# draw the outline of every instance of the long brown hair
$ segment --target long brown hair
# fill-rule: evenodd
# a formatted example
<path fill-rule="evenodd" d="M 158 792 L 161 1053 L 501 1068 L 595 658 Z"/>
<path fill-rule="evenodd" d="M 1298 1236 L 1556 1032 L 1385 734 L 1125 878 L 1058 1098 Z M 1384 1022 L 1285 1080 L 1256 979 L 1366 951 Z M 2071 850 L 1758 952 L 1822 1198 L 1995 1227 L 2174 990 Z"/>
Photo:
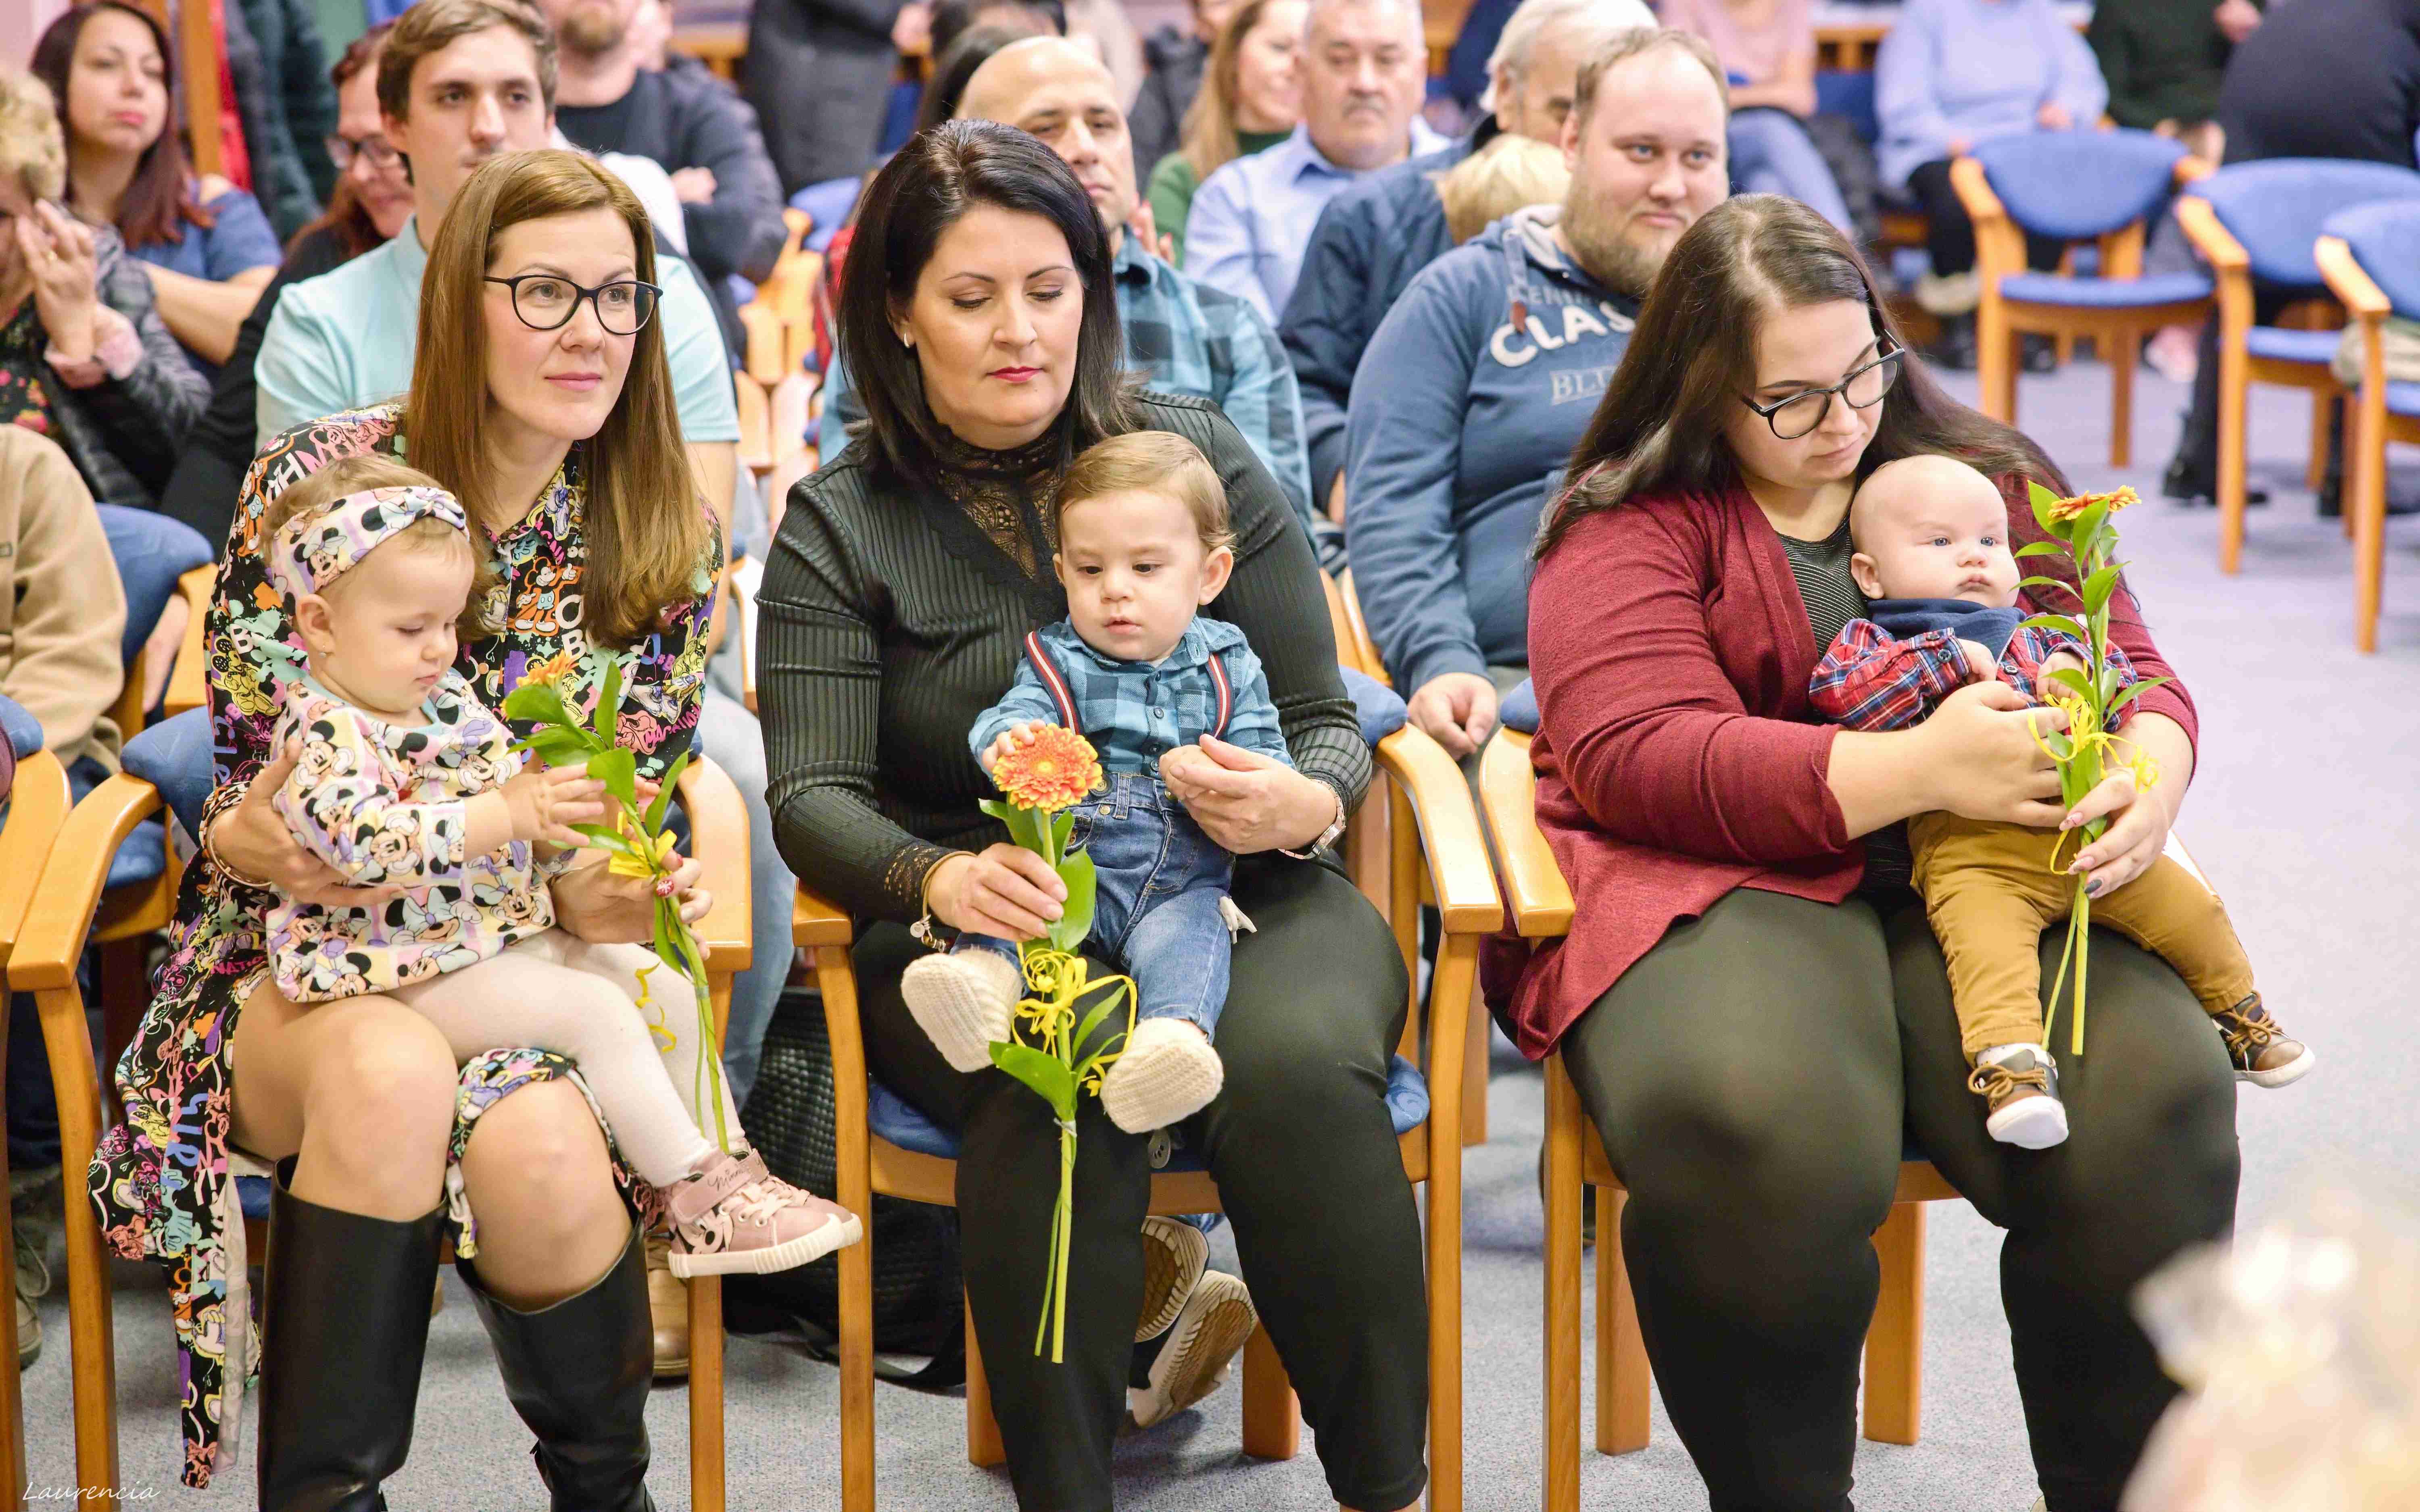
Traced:
<path fill-rule="evenodd" d="M 349 170 L 338 174 L 335 187 L 322 214 L 300 229 L 286 244 L 288 254 L 307 237 L 333 230 L 339 238 L 347 259 L 362 256 L 386 241 L 359 198 Z M 375 64 L 394 22 L 388 21 L 370 28 L 349 45 L 330 70 L 331 82 L 339 95 L 351 80 Z"/>
<path fill-rule="evenodd" d="M 1730 198 L 1699 219 L 1672 248 L 1647 299 L 1621 361 L 1570 460 L 1566 476 L 1577 480 L 1550 509 L 1535 549 L 1543 559 L 1578 519 L 1648 495 L 1725 492 L 1740 484 L 1740 472 L 1721 430 L 1740 396 L 1755 391 L 1756 338 L 1761 321 L 1775 312 L 1842 300 L 1865 304 L 1877 337 L 1894 348 L 1907 346 L 1857 252 L 1833 225 L 1796 200 L 1768 193 Z M 1887 462 L 1918 454 L 1950 455 L 1996 478 L 2018 473 L 2067 494 L 2065 475 L 2030 439 L 1951 398 L 1912 351 L 1883 406 L 1877 428 L 1859 463 L 1859 479 Z"/>
<path fill-rule="evenodd" d="M 424 273 L 411 386 L 403 417 L 411 462 L 452 489 L 473 520 L 495 520 L 510 504 L 492 498 L 482 435 L 490 402 L 482 375 L 487 372 L 486 283 L 497 239 L 514 224 L 600 208 L 613 209 L 629 228 L 639 281 L 658 282 L 652 229 L 641 203 L 617 177 L 579 153 L 547 147 L 498 156 L 473 172 L 447 210 Z M 593 641 L 628 647 L 655 631 L 663 609 L 693 599 L 698 564 L 709 542 L 707 517 L 684 452 L 665 353 L 661 303 L 637 334 L 619 400 L 597 432 L 575 447 L 574 458 L 585 484 L 586 565 L 582 586 L 584 622 Z"/>
<path fill-rule="evenodd" d="M 1240 63 L 1244 39 L 1258 23 L 1271 0 L 1247 0 L 1233 12 L 1214 45 L 1203 80 L 1184 118 L 1179 153 L 1194 170 L 1197 182 L 1205 180 L 1218 168 L 1240 155 L 1240 143 L 1233 120 L 1240 85 Z M 1147 177 L 1155 165 L 1137 163 L 1138 172 Z"/>
<path fill-rule="evenodd" d="M 133 17 L 147 29 L 162 60 L 166 100 L 161 135 L 144 151 L 119 206 L 116 225 L 127 249 L 181 241 L 184 222 L 205 229 L 215 225 L 215 216 L 194 199 L 189 167 L 178 134 L 179 98 L 175 56 L 162 23 L 147 12 L 122 0 L 88 0 L 63 12 L 46 29 L 34 49 L 30 69 L 51 87 L 63 133 L 72 139 L 69 83 L 75 48 L 85 24 L 103 11 Z"/>

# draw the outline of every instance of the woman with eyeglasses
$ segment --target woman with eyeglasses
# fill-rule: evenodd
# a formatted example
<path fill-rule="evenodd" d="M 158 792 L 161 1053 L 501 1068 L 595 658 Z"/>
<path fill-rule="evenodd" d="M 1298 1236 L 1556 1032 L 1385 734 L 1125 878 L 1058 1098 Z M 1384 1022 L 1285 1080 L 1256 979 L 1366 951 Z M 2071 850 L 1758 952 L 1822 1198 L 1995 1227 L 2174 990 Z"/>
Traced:
<path fill-rule="evenodd" d="M 656 299 L 654 242 L 644 208 L 620 181 L 582 155 L 547 148 L 495 158 L 471 176 L 448 210 L 423 278 L 411 387 L 405 399 L 318 419 L 273 439 L 248 478 L 208 620 L 217 775 L 154 1003 L 118 1078 L 132 1115 L 101 1147 L 91 1180 L 106 1241 L 117 1254 L 180 1259 L 179 1316 L 193 1323 L 186 1480 L 200 1486 L 224 1463 L 218 1385 L 242 1377 L 216 1342 L 242 1332 L 224 1321 L 220 1190 L 230 1148 L 277 1164 L 260 1417 L 259 1501 L 264 1507 L 369 1505 L 408 1448 L 441 1233 L 451 1233 L 516 1408 L 539 1437 L 537 1458 L 556 1507 L 644 1508 L 651 1330 L 644 1256 L 630 1207 L 653 1201 L 613 1157 L 566 1060 L 530 1049 L 499 1048 L 458 1066 L 443 1037 L 404 1007 L 378 995 L 304 1008 L 284 998 L 261 970 L 262 917 L 276 900 L 361 901 L 337 872 L 297 843 L 270 804 L 294 763 L 268 744 L 302 646 L 286 600 L 268 584 L 260 520 L 282 488 L 343 456 L 402 455 L 458 495 L 502 582 L 487 604 L 500 633 L 461 643 L 457 667 L 491 708 L 529 677 L 551 677 L 572 707 L 588 709 L 605 689 L 587 654 L 604 649 L 619 703 L 606 715 L 650 780 L 695 743 L 721 539 L 682 448 Z M 650 940 L 655 893 L 583 857 L 550 887 L 559 923 L 593 943 Z M 690 918 L 707 907 L 693 861 L 677 861 L 675 886 Z"/>
<path fill-rule="evenodd" d="M 178 135 L 175 68 L 164 29 L 151 15 L 122 0 L 95 0 L 62 12 L 35 45 L 30 69 L 52 89 L 70 145 L 67 203 L 83 220 L 115 228 L 150 278 L 163 319 L 208 378 L 231 354 L 240 327 L 280 261 L 275 235 L 255 196 L 216 176 L 192 176 Z"/>
<path fill-rule="evenodd" d="M 1890 1209 L 1904 1139 L 2003 1230 L 2002 1286 L 2038 1479 L 2052 1508 L 2114 1507 L 2148 1433 L 2175 1391 L 2128 1307 L 2135 1284 L 2183 1246 L 2228 1232 L 2238 1186 L 2232 1072 L 2194 996 L 2170 966 L 2110 933 L 2092 940 L 2093 1052 L 2059 1067 L 2072 1134 L 2052 1153 L 1994 1142 L 1970 1092 L 1943 953 L 1911 888 L 1903 820 L 1930 810 L 2043 827 L 2104 816 L 2111 826 L 2079 852 L 2087 876 L 2121 887 L 2159 855 L 2194 773 L 2195 710 L 2180 682 L 2144 694 L 2128 730 L 2164 774 L 2148 792 L 2114 777 L 2070 810 L 2032 728 L 2063 722 L 1997 681 L 1962 687 L 1914 730 L 1860 733 L 1818 722 L 1807 692 L 1819 651 L 1865 604 L 1850 573 L 1849 498 L 1884 462 L 1931 453 L 1962 459 L 1999 483 L 2015 542 L 2043 540 L 2025 500 L 2028 479 L 2067 493 L 2065 477 L 2032 440 L 1949 398 L 1904 345 L 1860 259 L 1832 224 L 1794 199 L 1751 194 L 1714 208 L 1672 250 L 1540 535 L 1528 643 L 1540 710 L 1537 818 L 1579 903 L 1567 938 L 1530 956 L 1502 1013 L 1532 1057 L 1559 1047 L 1628 1192 L 1621 1235 L 1661 1397 L 1718 1507 L 1836 1508 L 1848 1505 L 1861 1348 L 1878 1294 L 1872 1235 Z M 2112 597 L 2113 638 L 2149 676 L 2170 676 L 2130 591 Z"/>

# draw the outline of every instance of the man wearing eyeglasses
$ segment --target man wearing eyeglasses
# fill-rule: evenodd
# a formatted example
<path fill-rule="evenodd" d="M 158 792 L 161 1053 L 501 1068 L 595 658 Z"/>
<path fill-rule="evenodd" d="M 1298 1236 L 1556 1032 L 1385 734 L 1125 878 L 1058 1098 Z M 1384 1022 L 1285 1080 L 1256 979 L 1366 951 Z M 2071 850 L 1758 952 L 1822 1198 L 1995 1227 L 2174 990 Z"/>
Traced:
<path fill-rule="evenodd" d="M 1473 759 L 1494 730 L 1500 694 L 1526 676 L 1528 553 L 1542 510 L 1626 348 L 1637 306 L 1681 235 L 1728 193 L 1724 73 L 1704 42 L 1678 31 L 1621 32 L 1583 65 L 1560 143 L 1574 177 L 1564 204 L 1520 209 L 1420 271 L 1379 327 L 1358 368 L 1385 380 L 1354 383 L 1347 411 L 1346 546 L 1370 630 L 1414 721 L 1459 759 Z"/>
<path fill-rule="evenodd" d="M 329 273 L 287 288 L 271 316 L 256 366 L 257 439 L 262 441 L 299 423 L 400 395 L 411 387 L 421 281 L 427 251 L 456 193 L 477 167 L 499 153 L 547 147 L 551 141 L 556 43 L 543 18 L 519 0 L 422 0 L 396 22 L 380 58 L 378 89 L 385 141 L 400 154 L 413 192 L 414 214 L 388 244 Z M 693 270 L 678 257 L 659 256 L 656 277 L 663 291 L 659 311 L 681 424 L 706 499 L 730 500 L 738 428 L 728 357 L 713 311 Z"/>

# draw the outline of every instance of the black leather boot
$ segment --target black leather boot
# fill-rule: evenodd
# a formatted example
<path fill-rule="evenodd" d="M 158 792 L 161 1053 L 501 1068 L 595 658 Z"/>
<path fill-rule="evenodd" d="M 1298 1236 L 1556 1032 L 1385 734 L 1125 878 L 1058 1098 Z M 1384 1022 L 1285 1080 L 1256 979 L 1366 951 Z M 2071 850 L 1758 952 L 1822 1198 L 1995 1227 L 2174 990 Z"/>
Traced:
<path fill-rule="evenodd" d="M 379 1512 L 386 1506 L 379 1485 L 403 1466 L 410 1444 L 428 1327 L 443 1206 L 412 1222 L 394 1222 L 323 1208 L 294 1196 L 288 1188 L 294 1161 L 279 1163 L 271 1202 L 271 1233 L 265 1281 L 264 1353 L 259 1392 L 258 1497 L 262 1512 Z"/>
<path fill-rule="evenodd" d="M 551 1496 L 552 1512 L 655 1512 L 644 1482 L 650 1453 L 644 1413 L 652 1378 L 653 1340 L 643 1238 L 634 1224 L 620 1260 L 589 1289 L 536 1311 L 520 1311 L 486 1292 L 470 1259 L 457 1262 L 496 1350 L 508 1398 L 538 1441 L 532 1451 Z"/>

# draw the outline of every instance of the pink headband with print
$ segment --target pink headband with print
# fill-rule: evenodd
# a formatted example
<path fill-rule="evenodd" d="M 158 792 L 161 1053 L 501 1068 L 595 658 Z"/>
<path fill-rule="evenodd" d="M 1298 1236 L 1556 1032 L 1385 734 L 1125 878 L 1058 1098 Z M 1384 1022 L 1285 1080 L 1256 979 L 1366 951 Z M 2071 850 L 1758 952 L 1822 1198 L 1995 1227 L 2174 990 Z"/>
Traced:
<path fill-rule="evenodd" d="M 321 591 L 374 549 L 423 517 L 434 518 L 467 534 L 467 518 L 459 501 L 445 490 L 423 486 L 367 489 L 346 496 L 319 513 L 298 516 L 282 526 L 267 556 L 267 570 L 274 585 L 293 598 Z"/>

